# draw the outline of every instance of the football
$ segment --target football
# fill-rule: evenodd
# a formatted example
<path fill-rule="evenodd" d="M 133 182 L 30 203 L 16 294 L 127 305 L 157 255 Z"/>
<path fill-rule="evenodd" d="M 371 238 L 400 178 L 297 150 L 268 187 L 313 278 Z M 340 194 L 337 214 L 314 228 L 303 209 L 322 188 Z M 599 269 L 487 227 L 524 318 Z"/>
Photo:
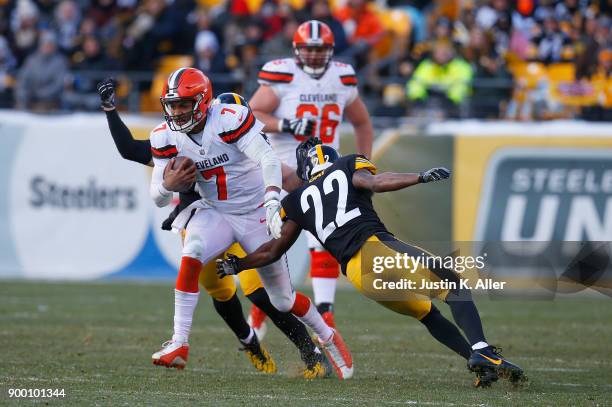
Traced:
<path fill-rule="evenodd" d="M 182 192 L 189 190 L 192 186 L 195 181 L 195 164 L 193 160 L 188 157 L 182 156 L 178 156 L 165 167 L 164 172 L 164 180 L 166 176 L 169 169 L 177 169 L 182 167 L 186 169 L 193 167 L 194 175 L 194 179 L 188 183 L 182 185 L 179 191 Z"/>

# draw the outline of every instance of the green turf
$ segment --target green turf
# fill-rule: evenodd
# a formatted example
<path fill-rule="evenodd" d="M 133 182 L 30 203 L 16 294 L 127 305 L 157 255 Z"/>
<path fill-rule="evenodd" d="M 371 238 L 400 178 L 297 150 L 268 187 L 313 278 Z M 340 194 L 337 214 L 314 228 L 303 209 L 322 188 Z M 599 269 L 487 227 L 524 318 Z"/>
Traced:
<path fill-rule="evenodd" d="M 271 376 L 257 373 L 238 350 L 238 344 L 213 311 L 210 299 L 202 295 L 194 323 L 189 366 L 181 372 L 151 365 L 150 356 L 171 333 L 173 303 L 172 284 L 53 284 L 0 282 L 0 342 L 3 352 L 0 373 L 0 404 L 14 403 L 6 397 L 9 388 L 63 388 L 66 394 L 63 400 L 36 400 L 52 404 L 91 405 L 301 405 L 396 405 L 459 406 L 494 405 L 608 405 L 612 391 L 611 345 L 612 311 L 609 300 L 581 298 L 544 302 L 508 301 L 495 303 L 479 298 L 478 303 L 490 342 L 504 346 L 506 356 L 524 367 L 530 379 L 527 387 L 515 389 L 500 381 L 492 389 L 474 389 L 464 361 L 433 341 L 418 322 L 393 314 L 349 290 L 338 292 L 337 320 L 355 359 L 355 377 L 347 382 L 330 379 L 308 382 L 296 376 L 300 366 L 297 353 L 275 329 L 271 329 L 265 341 L 279 365 L 280 372 Z"/>

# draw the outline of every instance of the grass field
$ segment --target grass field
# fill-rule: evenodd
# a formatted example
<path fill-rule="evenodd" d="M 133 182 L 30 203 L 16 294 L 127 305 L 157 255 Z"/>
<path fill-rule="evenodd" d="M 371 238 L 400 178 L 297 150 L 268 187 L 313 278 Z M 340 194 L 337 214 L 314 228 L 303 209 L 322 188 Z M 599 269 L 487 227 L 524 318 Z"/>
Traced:
<path fill-rule="evenodd" d="M 296 376 L 300 366 L 298 354 L 275 329 L 271 328 L 265 340 L 281 370 L 272 376 L 257 373 L 237 349 L 239 345 L 215 313 L 207 296 L 201 295 L 191 339 L 190 364 L 183 372 L 154 367 L 149 357 L 171 333 L 173 297 L 171 284 L 100 283 L 96 284 L 40 284 L 2 281 L 0 285 L 0 342 L 4 351 L 0 373 L 0 404 L 24 404 L 25 400 L 8 399 L 8 388 L 65 388 L 65 399 L 34 400 L 40 403 L 82 405 L 289 405 L 294 406 L 347 405 L 423 405 L 427 406 L 540 405 L 611 405 L 612 396 L 612 309 L 609 299 L 577 298 L 553 301 L 515 301 L 493 302 L 483 299 L 477 300 L 490 342 L 504 346 L 504 355 L 525 368 L 529 379 L 528 386 L 516 389 L 501 381 L 489 389 L 474 389 L 464 361 L 433 341 L 419 323 L 393 314 L 348 289 L 338 293 L 337 322 L 354 355 L 356 372 L 354 378 L 346 382 L 330 379 L 308 382 Z"/>

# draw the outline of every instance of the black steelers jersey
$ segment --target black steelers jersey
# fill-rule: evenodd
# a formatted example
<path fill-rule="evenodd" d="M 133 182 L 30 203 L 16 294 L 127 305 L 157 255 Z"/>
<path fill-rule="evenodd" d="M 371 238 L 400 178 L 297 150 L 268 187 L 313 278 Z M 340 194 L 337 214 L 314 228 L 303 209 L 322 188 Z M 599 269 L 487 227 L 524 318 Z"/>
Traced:
<path fill-rule="evenodd" d="M 281 215 L 286 219 L 294 221 L 302 228 L 312 233 L 343 267 L 360 248 L 367 239 L 374 234 L 387 231 L 374 209 L 371 201 L 372 191 L 357 189 L 352 185 L 352 177 L 355 171 L 364 168 L 375 174 L 377 168 L 363 156 L 354 154 L 342 157 L 320 175 L 316 176 L 308 183 L 283 198 Z"/>

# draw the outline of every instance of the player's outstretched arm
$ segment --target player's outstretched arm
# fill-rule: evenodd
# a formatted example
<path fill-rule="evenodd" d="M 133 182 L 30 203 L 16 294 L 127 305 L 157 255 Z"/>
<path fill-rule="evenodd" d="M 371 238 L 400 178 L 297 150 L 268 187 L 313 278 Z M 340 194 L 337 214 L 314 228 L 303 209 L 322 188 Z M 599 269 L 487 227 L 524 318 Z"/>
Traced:
<path fill-rule="evenodd" d="M 366 189 L 376 193 L 394 191 L 409 187 L 421 183 L 425 183 L 449 178 L 451 173 L 447 168 L 439 167 L 418 173 L 396 173 L 388 172 L 377 174 L 373 174 L 369 171 L 365 169 L 360 169 L 353 174 L 352 181 L 355 188 Z"/>
<path fill-rule="evenodd" d="M 223 260 L 217 259 L 217 274 L 221 277 L 228 275 L 237 274 L 244 270 L 268 265 L 276 261 L 292 246 L 299 236 L 301 229 L 298 224 L 290 220 L 286 220 L 283 224 L 281 231 L 281 237 L 277 239 L 273 239 L 262 245 L 252 253 L 243 258 L 239 258 L 228 254 L 228 259 Z"/>
<path fill-rule="evenodd" d="M 356 149 L 358 154 L 362 154 L 367 158 L 371 158 L 372 147 L 374 135 L 374 132 L 370 117 L 366 107 L 361 98 L 358 95 L 357 98 L 345 108 L 344 114 L 347 119 L 353 126 L 355 134 Z"/>
<path fill-rule="evenodd" d="M 257 119 L 264 123 L 263 132 L 277 132 L 279 127 L 279 119 L 272 114 L 277 108 L 280 102 L 279 98 L 270 86 L 260 85 L 249 102 L 249 105 Z"/>
<path fill-rule="evenodd" d="M 108 124 L 114 142 L 122 158 L 149 166 L 153 166 L 151 150 L 151 145 L 149 140 L 135 140 L 133 136 L 128 128 L 121 119 L 116 109 L 114 101 L 115 95 L 116 82 L 113 78 L 108 78 L 98 84 L 97 88 L 101 101 L 101 108 L 105 111 Z"/>

